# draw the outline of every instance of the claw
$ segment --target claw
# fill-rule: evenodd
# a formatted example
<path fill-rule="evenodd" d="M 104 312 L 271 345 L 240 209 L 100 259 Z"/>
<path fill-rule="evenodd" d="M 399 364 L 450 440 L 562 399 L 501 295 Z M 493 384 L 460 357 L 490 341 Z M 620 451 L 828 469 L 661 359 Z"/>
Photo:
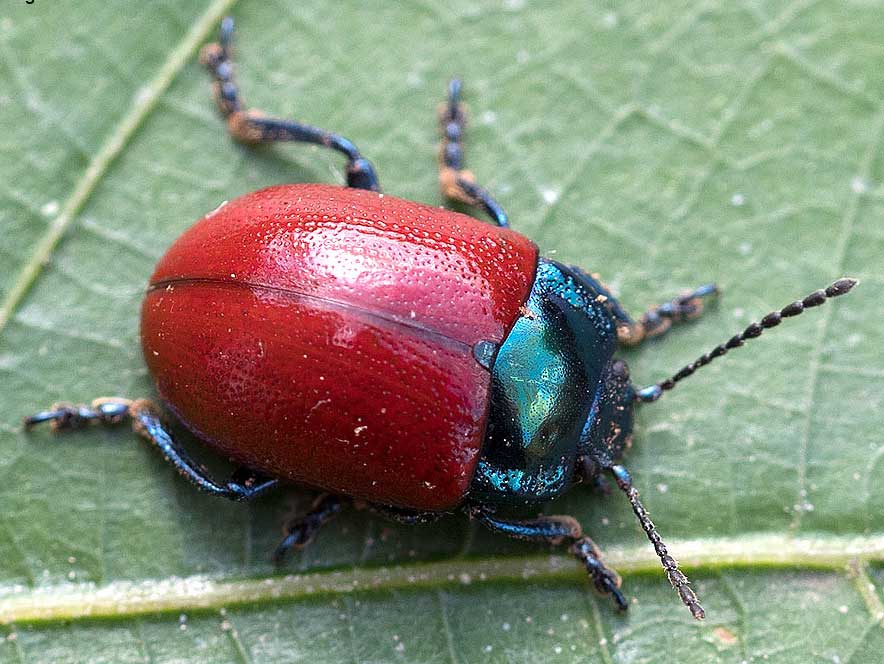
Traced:
<path fill-rule="evenodd" d="M 121 421 L 128 413 L 132 402 L 126 399 L 110 398 L 100 398 L 94 400 L 90 405 L 63 403 L 56 403 L 48 410 L 38 412 L 23 419 L 23 427 L 28 430 L 41 423 L 49 422 L 54 430 L 72 429 L 82 427 L 93 422 L 100 422 L 110 424 L 115 424 Z"/>
<path fill-rule="evenodd" d="M 614 587 L 609 591 L 619 611 L 624 612 L 628 610 L 628 604 L 624 596 L 619 588 Z"/>
<path fill-rule="evenodd" d="M 300 542 L 301 537 L 301 533 L 290 533 L 283 539 L 274 551 L 272 558 L 274 565 L 279 566 L 284 564 L 290 553 L 298 549 L 303 547 L 304 543 Z"/>
<path fill-rule="evenodd" d="M 75 428 L 82 426 L 87 422 L 94 413 L 87 405 L 77 405 L 61 403 L 56 403 L 48 410 L 39 412 L 35 414 L 24 418 L 23 423 L 25 429 L 30 429 L 38 424 L 49 422 L 54 430 L 60 429 Z"/>
<path fill-rule="evenodd" d="M 620 611 L 625 611 L 629 608 L 625 597 L 620 590 L 621 578 L 615 571 L 609 568 L 602 562 L 599 550 L 589 538 L 583 537 L 575 542 L 571 547 L 571 552 L 582 562 L 591 576 L 595 590 L 602 595 L 610 595 Z"/>

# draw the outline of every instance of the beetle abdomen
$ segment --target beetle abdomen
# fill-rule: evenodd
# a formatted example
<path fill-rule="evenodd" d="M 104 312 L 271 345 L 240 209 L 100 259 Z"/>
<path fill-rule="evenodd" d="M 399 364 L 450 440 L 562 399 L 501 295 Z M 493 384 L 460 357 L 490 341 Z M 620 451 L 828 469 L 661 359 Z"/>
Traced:
<path fill-rule="evenodd" d="M 471 482 L 484 433 L 490 374 L 473 358 L 473 346 L 480 341 L 502 342 L 530 291 L 537 260 L 536 248 L 526 238 L 461 215 L 373 193 L 323 185 L 291 185 L 268 189 L 237 199 L 196 224 L 177 241 L 157 266 L 142 312 L 142 341 L 146 359 L 161 396 L 189 427 L 210 444 L 255 469 L 376 502 L 420 509 L 443 510 L 459 503 Z"/>

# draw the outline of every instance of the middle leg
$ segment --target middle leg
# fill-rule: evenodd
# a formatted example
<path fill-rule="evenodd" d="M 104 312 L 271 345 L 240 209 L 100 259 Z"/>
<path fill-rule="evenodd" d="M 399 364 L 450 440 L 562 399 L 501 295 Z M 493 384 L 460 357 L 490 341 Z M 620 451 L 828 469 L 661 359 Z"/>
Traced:
<path fill-rule="evenodd" d="M 290 522 L 286 528 L 287 534 L 274 551 L 273 558 L 274 564 L 281 565 L 291 553 L 302 549 L 312 542 L 319 530 L 327 523 L 335 518 L 343 509 L 345 501 L 341 496 L 330 493 L 324 493 L 317 496 L 308 512 Z"/>

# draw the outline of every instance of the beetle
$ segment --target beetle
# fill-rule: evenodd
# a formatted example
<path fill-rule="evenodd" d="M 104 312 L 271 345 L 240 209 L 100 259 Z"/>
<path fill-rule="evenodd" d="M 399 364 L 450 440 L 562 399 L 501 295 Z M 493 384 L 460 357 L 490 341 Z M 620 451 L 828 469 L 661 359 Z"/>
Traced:
<path fill-rule="evenodd" d="M 57 429 L 131 421 L 135 431 L 156 447 L 181 475 L 206 492 L 233 500 L 249 500 L 289 481 L 321 490 L 309 512 L 291 522 L 273 557 L 278 561 L 305 545 L 352 499 L 402 523 L 426 522 L 459 510 L 494 531 L 517 538 L 563 545 L 584 565 L 596 589 L 627 609 L 619 575 L 605 564 L 598 548 L 572 516 L 506 517 L 506 508 L 541 505 L 583 481 L 603 487 L 608 473 L 626 496 L 678 595 L 696 619 L 705 617 L 699 599 L 657 532 L 621 459 L 632 440 L 635 407 L 655 400 L 699 368 L 791 317 L 849 291 L 857 282 L 845 277 L 761 319 L 663 381 L 637 389 L 616 350 L 665 333 L 673 324 L 695 318 L 719 289 L 710 283 L 648 310 L 636 320 L 629 316 L 601 279 L 581 269 L 540 256 L 533 242 L 509 229 L 507 214 L 464 166 L 463 139 L 467 118 L 459 80 L 452 80 L 440 112 L 439 184 L 444 197 L 483 209 L 493 224 L 459 213 L 383 195 L 374 168 L 351 141 L 322 129 L 244 109 L 234 77 L 231 57 L 232 19 L 223 20 L 219 42 L 205 46 L 200 59 L 213 76 L 215 99 L 233 137 L 246 144 L 292 141 L 323 145 L 345 155 L 347 187 L 299 183 L 272 187 L 240 197 L 211 212 L 183 234 L 160 260 L 147 286 L 140 316 L 143 354 L 164 405 L 205 444 L 241 464 L 228 481 L 217 481 L 180 446 L 152 401 L 102 397 L 87 405 L 58 404 L 24 419 L 25 428 L 48 421 Z"/>

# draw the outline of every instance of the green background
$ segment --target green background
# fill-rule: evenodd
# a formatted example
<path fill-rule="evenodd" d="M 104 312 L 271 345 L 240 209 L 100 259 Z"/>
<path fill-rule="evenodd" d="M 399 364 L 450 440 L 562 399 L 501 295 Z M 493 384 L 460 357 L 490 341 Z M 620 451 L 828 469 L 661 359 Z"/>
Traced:
<path fill-rule="evenodd" d="M 878 663 L 884 651 L 884 519 L 882 264 L 884 257 L 884 5 L 872 2 L 565 2 L 335 3 L 179 0 L 137 3 L 5 2 L 0 20 L 0 539 L 0 662 L 795 662 Z M 709 617 L 694 623 L 668 587 L 623 498 L 576 490 L 547 510 L 577 515 L 621 572 L 633 606 L 626 617 L 592 594 L 573 562 L 546 549 L 503 540 L 453 516 L 435 527 L 403 528 L 357 512 L 340 519 L 292 564 L 290 578 L 267 562 L 286 517 L 309 502 L 298 490 L 242 506 L 198 495 L 126 430 L 23 435 L 19 417 L 59 399 L 152 395 L 138 345 L 138 302 L 153 264 L 186 225 L 223 201 L 274 182 L 342 181 L 342 161 L 319 148 L 292 145 L 248 151 L 226 137 L 195 53 L 228 11 L 237 19 L 239 79 L 250 104 L 343 132 L 375 162 L 387 193 L 437 204 L 435 107 L 451 74 L 463 75 L 473 120 L 469 133 L 469 167 L 498 195 L 514 223 L 549 255 L 600 272 L 632 312 L 699 283 L 715 279 L 726 295 L 703 319 L 624 355 L 639 383 L 661 378 L 763 314 L 846 273 L 864 281 L 852 295 L 794 321 L 704 371 L 639 416 L 636 445 L 626 461 L 673 553 L 688 565 Z"/>

